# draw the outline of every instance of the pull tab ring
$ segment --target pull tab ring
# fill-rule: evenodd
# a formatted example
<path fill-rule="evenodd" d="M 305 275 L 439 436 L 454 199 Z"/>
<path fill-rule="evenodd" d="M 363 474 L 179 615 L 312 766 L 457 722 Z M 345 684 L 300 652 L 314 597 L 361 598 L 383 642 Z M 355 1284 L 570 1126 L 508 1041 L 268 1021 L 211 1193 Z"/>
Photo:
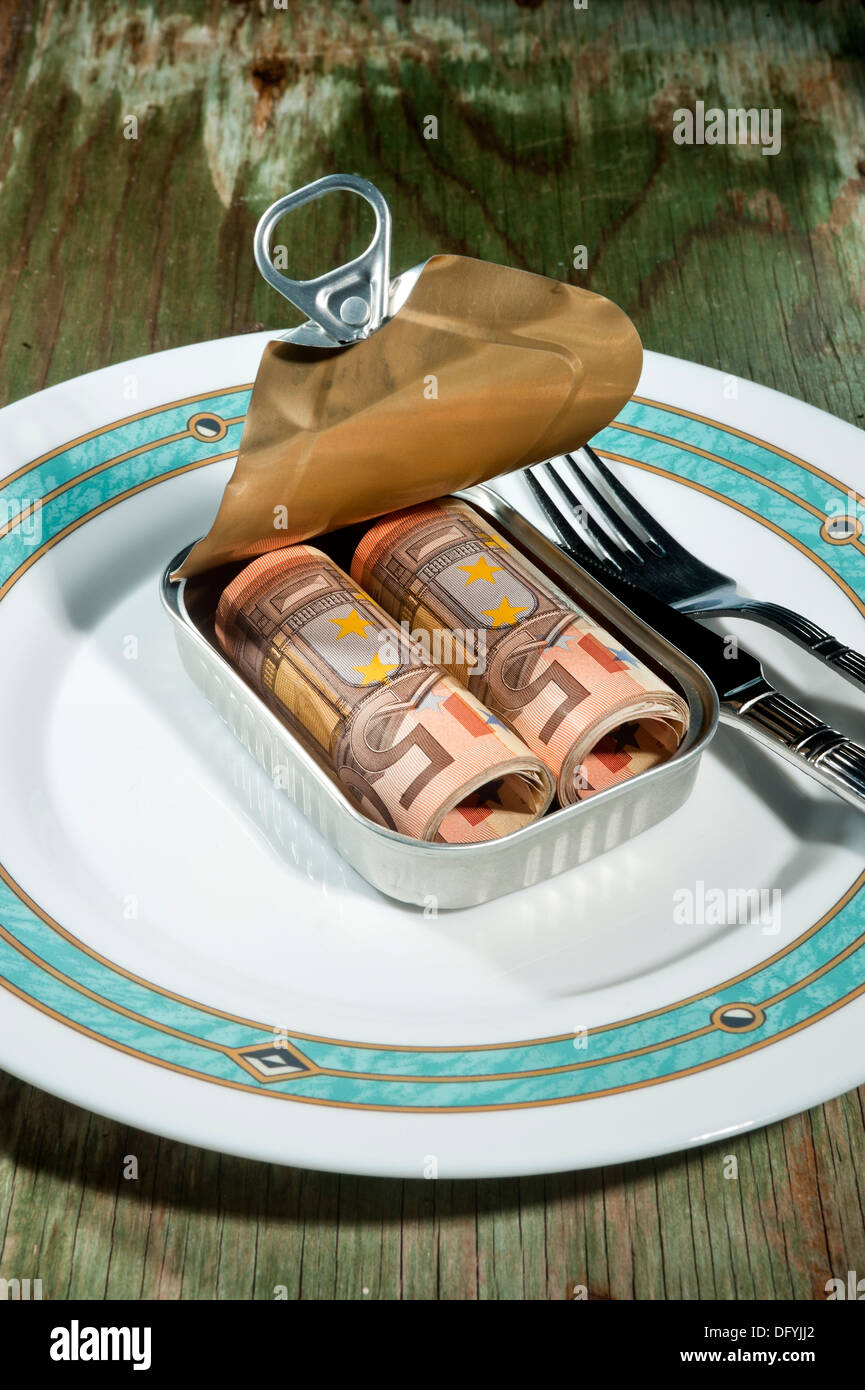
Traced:
<path fill-rule="evenodd" d="M 254 254 L 258 269 L 267 282 L 323 330 L 328 337 L 342 343 L 353 342 L 366 337 L 380 327 L 387 315 L 390 278 L 391 219 L 388 205 L 379 190 L 368 181 L 353 175 L 336 174 L 323 177 L 277 200 L 261 217 L 254 236 Z M 333 191 L 348 191 L 358 194 L 373 208 L 376 219 L 375 231 L 367 249 L 355 259 L 314 279 L 300 281 L 284 276 L 273 264 L 271 242 L 276 225 L 286 212 L 315 200 Z"/>

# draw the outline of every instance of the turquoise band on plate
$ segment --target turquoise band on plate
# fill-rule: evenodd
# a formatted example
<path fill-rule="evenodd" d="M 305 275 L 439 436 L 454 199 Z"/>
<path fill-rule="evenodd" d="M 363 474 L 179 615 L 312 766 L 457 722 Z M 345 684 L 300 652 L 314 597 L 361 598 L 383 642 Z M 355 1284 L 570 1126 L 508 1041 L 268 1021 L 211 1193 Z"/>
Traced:
<path fill-rule="evenodd" d="M 57 1020 L 155 1064 L 217 1083 L 295 1101 L 379 1109 L 466 1111 L 562 1103 L 659 1083 L 713 1066 L 770 1044 L 832 1012 L 865 990 L 865 880 L 858 881 L 825 919 L 768 960 L 715 990 L 647 1015 L 593 1029 L 590 1050 L 572 1036 L 461 1048 L 385 1047 L 274 1031 L 175 996 L 97 956 L 29 902 L 24 891 L 5 874 L 0 879 L 0 983 Z M 142 488 L 237 452 L 251 390 L 239 388 L 168 405 L 94 433 L 17 472 L 0 490 L 11 523 L 0 537 L 0 594 L 67 530 Z M 593 441 L 597 449 L 694 485 L 748 512 L 792 541 L 847 590 L 864 613 L 865 551 L 859 541 L 839 546 L 823 538 L 820 520 L 833 496 L 846 496 L 846 487 L 755 439 L 660 404 L 635 400 Z M 42 503 L 38 544 L 15 519 L 16 509 Z M 209 414 L 226 426 L 217 441 L 189 430 L 189 419 Z"/>

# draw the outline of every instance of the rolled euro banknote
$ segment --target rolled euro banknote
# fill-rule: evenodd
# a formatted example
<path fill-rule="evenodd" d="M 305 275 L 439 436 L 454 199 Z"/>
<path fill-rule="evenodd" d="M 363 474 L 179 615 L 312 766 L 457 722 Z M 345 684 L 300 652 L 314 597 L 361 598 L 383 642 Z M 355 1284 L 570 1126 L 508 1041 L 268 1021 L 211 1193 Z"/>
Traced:
<path fill-rule="evenodd" d="M 395 623 L 327 556 L 311 546 L 297 545 L 258 557 L 235 577 L 220 597 L 215 622 L 217 637 L 227 656 L 273 711 L 318 758 L 356 807 L 372 820 L 402 834 L 429 842 L 474 843 L 496 839 L 534 821 L 550 806 L 555 786 L 546 766 L 464 688 L 426 661 L 415 644 L 404 641 Z"/>
<path fill-rule="evenodd" d="M 369 528 L 355 551 L 350 573 L 415 640 L 425 637 L 430 656 L 468 688 L 539 756 L 556 776 L 559 802 L 565 806 L 630 778 L 672 756 L 687 729 L 688 709 L 683 698 L 510 546 L 467 504 L 453 498 L 394 512 Z"/>

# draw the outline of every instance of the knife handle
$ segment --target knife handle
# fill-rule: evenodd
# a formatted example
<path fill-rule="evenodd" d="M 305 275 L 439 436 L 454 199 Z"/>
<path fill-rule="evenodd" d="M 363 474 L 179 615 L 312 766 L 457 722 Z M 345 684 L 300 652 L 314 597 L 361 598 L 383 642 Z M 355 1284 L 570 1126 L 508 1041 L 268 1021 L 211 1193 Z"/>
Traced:
<path fill-rule="evenodd" d="M 841 646 L 838 650 L 822 658 L 826 664 L 843 676 L 852 683 L 865 690 L 865 656 L 861 653 L 852 648 Z"/>
<path fill-rule="evenodd" d="M 764 680 L 721 703 L 721 716 L 724 721 L 740 729 L 768 749 L 782 756 L 794 766 L 806 772 L 860 811 L 865 811 L 865 747 L 832 729 L 817 717 Z"/>
<path fill-rule="evenodd" d="M 801 648 L 821 661 L 859 689 L 865 692 L 865 656 L 856 650 L 846 646 L 827 631 L 806 617 L 781 605 L 754 599 L 738 598 L 728 602 L 709 603 L 704 606 L 682 607 L 689 615 L 710 617 L 724 615 L 739 616 L 757 621 L 786 636 Z"/>

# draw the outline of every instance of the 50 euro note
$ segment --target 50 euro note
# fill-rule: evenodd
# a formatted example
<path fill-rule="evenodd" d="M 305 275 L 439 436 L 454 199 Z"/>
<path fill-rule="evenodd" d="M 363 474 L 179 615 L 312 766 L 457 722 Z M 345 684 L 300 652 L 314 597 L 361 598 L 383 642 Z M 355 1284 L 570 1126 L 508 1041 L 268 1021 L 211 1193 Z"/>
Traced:
<path fill-rule="evenodd" d="M 356 549 L 350 573 L 416 640 L 425 635 L 432 657 L 467 687 L 539 756 L 556 776 L 559 802 L 565 806 L 626 780 L 672 756 L 688 727 L 688 708 L 685 700 L 610 633 L 566 597 L 485 522 L 466 502 L 445 498 L 394 513 L 370 527 Z"/>
<path fill-rule="evenodd" d="M 217 637 L 227 656 L 270 708 L 323 765 L 360 812 L 389 829 L 426 842 L 475 843 L 496 839 L 534 821 L 548 808 L 555 792 L 553 780 L 544 764 L 465 689 L 426 660 L 415 644 L 405 641 L 395 623 L 327 556 L 311 546 L 297 545 L 264 555 L 245 567 L 225 589 L 219 601 L 215 623 Z"/>

